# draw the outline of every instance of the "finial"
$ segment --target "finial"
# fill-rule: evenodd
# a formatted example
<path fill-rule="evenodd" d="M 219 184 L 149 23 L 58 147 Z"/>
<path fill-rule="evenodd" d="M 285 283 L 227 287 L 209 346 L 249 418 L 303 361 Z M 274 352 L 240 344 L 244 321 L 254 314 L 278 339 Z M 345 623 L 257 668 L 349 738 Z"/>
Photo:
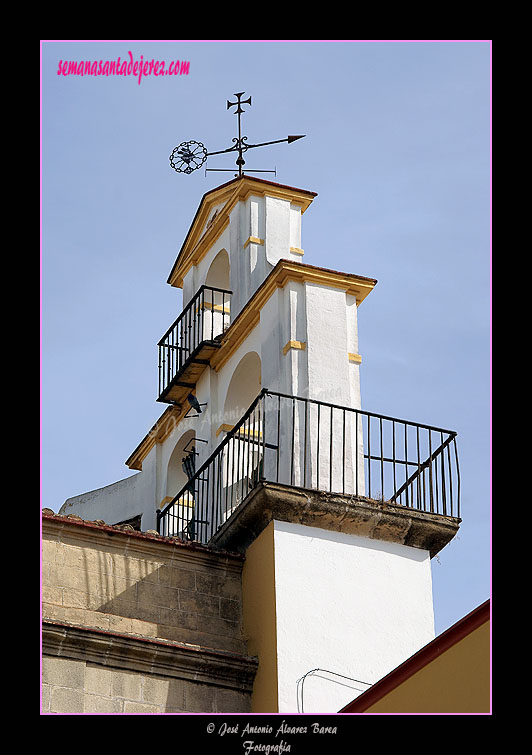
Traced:
<path fill-rule="evenodd" d="M 201 167 L 209 156 L 237 151 L 238 155 L 236 162 L 238 173 L 234 175 L 239 177 L 243 175 L 245 162 L 242 154 L 249 149 L 284 142 L 291 143 L 306 136 L 304 135 L 290 135 L 286 138 L 254 144 L 247 144 L 247 136 L 242 136 L 241 129 L 241 115 L 247 111 L 241 109 L 244 104 L 251 106 L 251 96 L 245 100 L 241 99 L 245 92 L 240 92 L 233 95 L 237 98 L 236 102 L 227 101 L 227 108 L 236 107 L 235 113 L 238 117 L 238 137 L 232 139 L 234 146 L 223 150 L 208 152 L 205 146 L 200 142 L 194 141 L 184 142 L 174 149 L 169 157 L 171 166 L 176 172 L 182 172 L 188 174 Z M 234 169 L 222 169 L 212 168 L 205 171 L 217 171 L 226 172 Z M 269 170 L 250 170 L 254 173 L 277 172 Z"/>

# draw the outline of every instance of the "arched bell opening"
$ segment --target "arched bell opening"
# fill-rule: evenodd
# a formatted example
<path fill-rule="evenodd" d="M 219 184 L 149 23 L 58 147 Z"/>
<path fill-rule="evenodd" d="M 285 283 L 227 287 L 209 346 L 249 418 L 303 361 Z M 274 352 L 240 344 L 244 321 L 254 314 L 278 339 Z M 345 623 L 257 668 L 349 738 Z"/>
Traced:
<path fill-rule="evenodd" d="M 189 535 L 190 523 L 194 521 L 195 505 L 195 485 L 192 479 L 196 469 L 196 458 L 197 454 L 195 432 L 194 430 L 188 430 L 180 438 L 176 444 L 168 462 L 166 480 L 166 496 L 165 501 L 168 503 L 179 495 L 170 509 L 167 516 L 168 530 L 165 534 L 181 537 L 185 539 L 195 539 Z"/>
<path fill-rule="evenodd" d="M 226 437 L 232 435 L 225 443 L 221 468 L 223 476 L 222 481 L 224 493 L 221 511 L 221 517 L 224 521 L 242 501 L 256 483 L 262 476 L 262 454 L 263 450 L 261 445 L 263 417 L 263 407 L 259 402 L 251 412 L 247 412 L 261 391 L 261 359 L 257 352 L 252 351 L 246 354 L 240 361 L 234 371 L 227 390 L 224 406 L 222 429 Z"/>
<path fill-rule="evenodd" d="M 230 265 L 229 256 L 226 250 L 222 249 L 213 260 L 209 268 L 205 281 L 205 285 L 219 289 L 230 290 Z"/>
<path fill-rule="evenodd" d="M 250 351 L 240 361 L 234 371 L 228 387 L 224 404 L 224 425 L 234 426 L 247 410 L 262 389 L 261 378 L 261 360 L 258 352 Z"/>

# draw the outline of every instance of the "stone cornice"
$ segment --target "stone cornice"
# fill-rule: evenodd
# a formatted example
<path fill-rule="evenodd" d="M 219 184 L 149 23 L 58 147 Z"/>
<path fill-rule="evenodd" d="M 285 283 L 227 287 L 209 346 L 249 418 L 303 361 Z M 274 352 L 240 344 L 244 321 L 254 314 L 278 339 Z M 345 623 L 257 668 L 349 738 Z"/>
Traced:
<path fill-rule="evenodd" d="M 351 534 L 428 550 L 432 559 L 457 533 L 462 519 L 419 511 L 395 504 L 377 501 L 359 496 L 330 493 L 262 481 L 255 487 L 246 499 L 233 513 L 213 537 L 213 543 L 221 547 L 235 549 L 243 553 L 272 520 L 293 522 L 312 527 Z"/>
<path fill-rule="evenodd" d="M 188 680 L 251 693 L 258 663 L 257 658 L 198 646 L 121 634 L 63 623 L 44 621 L 42 625 L 42 652 L 46 655 L 70 658 L 124 670 Z"/>
<path fill-rule="evenodd" d="M 99 546 L 107 549 L 112 542 L 114 546 L 123 548 L 125 554 L 134 557 L 147 557 L 161 559 L 173 564 L 187 566 L 200 563 L 214 571 L 221 570 L 225 573 L 230 572 L 240 573 L 242 566 L 242 554 L 212 549 L 207 546 L 170 537 L 165 537 L 151 532 L 138 532 L 102 523 L 83 520 L 74 515 L 61 516 L 42 512 L 42 535 L 59 540 L 65 536 L 71 539 L 75 538 L 81 544 L 92 547 Z"/>

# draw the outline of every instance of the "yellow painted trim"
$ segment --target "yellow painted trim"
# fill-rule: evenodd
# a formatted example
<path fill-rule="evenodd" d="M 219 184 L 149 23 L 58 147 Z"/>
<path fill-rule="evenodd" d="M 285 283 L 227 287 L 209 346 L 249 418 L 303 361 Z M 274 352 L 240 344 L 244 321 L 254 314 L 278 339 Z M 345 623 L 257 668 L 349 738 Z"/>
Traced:
<path fill-rule="evenodd" d="M 235 437 L 244 439 L 244 440 L 252 436 L 255 438 L 260 439 L 264 436 L 259 430 L 250 430 L 244 425 L 238 432 Z"/>
<path fill-rule="evenodd" d="M 290 247 L 290 252 L 298 255 L 303 256 L 304 255 L 304 251 L 302 249 L 295 247 Z"/>
<path fill-rule="evenodd" d="M 126 461 L 126 466 L 133 470 L 142 471 L 142 465 L 143 461 L 157 442 L 163 442 L 178 425 L 190 407 L 187 405 L 182 407 L 172 406 L 168 407 L 146 435 Z"/>
<path fill-rule="evenodd" d="M 289 279 L 298 282 L 308 282 L 344 290 L 346 293 L 356 296 L 357 307 L 376 285 L 376 280 L 355 275 L 313 266 L 289 260 L 280 260 L 278 264 L 279 268 L 277 282 L 279 286 L 283 287 Z"/>
<path fill-rule="evenodd" d="M 247 310 L 245 319 L 241 320 L 238 327 L 232 331 L 229 338 L 224 341 L 222 336 L 222 342 L 227 344 L 227 349 L 220 348 L 213 356 L 210 363 L 212 368 L 217 372 L 219 371 L 245 339 L 260 322 L 260 311 Z M 226 333 L 230 331 L 229 327 Z"/>
<path fill-rule="evenodd" d="M 236 189 L 232 186 L 230 192 L 225 192 L 204 206 L 201 204 L 190 228 L 186 239 L 167 282 L 171 285 L 181 288 L 183 287 L 183 278 L 193 265 L 197 265 L 229 225 L 229 212 L 233 205 L 232 196 Z M 206 219 L 213 204 L 217 204 L 225 200 L 226 203 L 213 218 L 208 227 L 204 229 Z"/>
<path fill-rule="evenodd" d="M 286 355 L 289 350 L 291 349 L 306 350 L 306 342 L 302 342 L 295 340 L 290 340 L 282 349 L 283 355 Z"/>
<path fill-rule="evenodd" d="M 188 260 L 185 267 L 183 268 L 178 287 L 182 288 L 183 284 L 183 278 L 191 267 L 198 264 L 212 247 L 217 240 L 229 225 L 229 217 L 220 214 L 214 223 L 205 232 L 194 247 Z M 177 283 L 171 283 L 171 285 L 177 285 Z"/>
<path fill-rule="evenodd" d="M 348 353 L 348 356 L 349 362 L 357 364 L 361 364 L 362 359 L 361 355 L 354 353 Z"/>
<path fill-rule="evenodd" d="M 262 438 L 262 433 L 257 430 L 250 430 L 246 427 L 242 427 L 235 437 L 239 437 L 246 438 L 250 436 L 250 435 L 256 438 Z M 223 424 L 219 426 L 216 432 L 216 438 L 223 432 L 230 432 L 236 426 L 228 424 Z"/>
<path fill-rule="evenodd" d="M 250 195 L 281 198 L 301 207 L 302 213 L 308 208 L 316 193 L 291 187 L 266 182 L 256 178 L 245 176 L 204 195 L 188 233 L 167 281 L 170 285 L 182 288 L 184 276 L 192 266 L 198 264 L 228 225 L 230 213 L 238 201 L 246 201 Z M 206 228 L 206 223 L 213 206 L 225 203 L 213 217 Z"/>
<path fill-rule="evenodd" d="M 193 509 L 195 506 L 195 500 L 190 493 L 187 493 L 185 498 L 182 496 L 179 500 L 178 504 L 176 505 L 182 506 Z"/>
<path fill-rule="evenodd" d="M 194 508 L 195 504 L 194 498 L 188 493 L 187 493 L 185 498 L 182 496 L 176 504 L 176 505 L 181 506 L 188 508 Z M 165 496 L 160 503 L 158 508 L 161 509 L 173 500 L 174 496 Z"/>
<path fill-rule="evenodd" d="M 259 664 L 254 682 L 251 704 L 251 713 L 278 713 L 277 633 L 276 610 L 274 530 L 274 523 L 272 520 L 247 549 L 242 575 L 242 605 L 244 633 L 247 639 L 247 653 L 259 657 Z"/>
<path fill-rule="evenodd" d="M 225 314 L 230 314 L 230 305 L 225 305 L 227 306 L 222 307 L 222 305 L 214 305 L 214 308 L 211 302 L 203 302 L 203 307 L 199 307 L 196 309 L 196 313 L 203 309 L 208 309 L 213 310 L 218 312 L 222 312 Z"/>
<path fill-rule="evenodd" d="M 213 224 L 217 217 L 219 213 L 219 210 L 216 210 L 210 219 L 206 224 L 205 228 L 205 232 L 209 230 Z"/>
<path fill-rule="evenodd" d="M 226 363 L 238 347 L 252 331 L 260 321 L 260 311 L 268 300 L 277 289 L 285 286 L 288 281 L 316 283 L 343 290 L 347 293 L 356 296 L 357 306 L 367 297 L 377 283 L 375 279 L 361 277 L 354 274 L 345 273 L 316 267 L 300 262 L 281 259 L 272 271 L 238 315 L 222 337 L 221 346 L 212 357 L 210 365 L 217 371 Z"/>
<path fill-rule="evenodd" d="M 223 432 L 228 432 L 232 430 L 234 426 L 235 425 L 223 424 L 219 426 L 219 427 L 216 431 L 216 437 L 217 437 Z"/>
<path fill-rule="evenodd" d="M 246 241 L 243 246 L 244 250 L 250 243 L 261 245 L 264 245 L 264 239 L 258 238 L 259 237 L 250 236 Z"/>

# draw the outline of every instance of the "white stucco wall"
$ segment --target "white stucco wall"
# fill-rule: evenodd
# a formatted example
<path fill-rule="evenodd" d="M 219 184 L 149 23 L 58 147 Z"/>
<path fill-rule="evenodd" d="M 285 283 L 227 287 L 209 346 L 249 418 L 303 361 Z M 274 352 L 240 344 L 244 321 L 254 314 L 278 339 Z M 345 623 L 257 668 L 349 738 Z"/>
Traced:
<path fill-rule="evenodd" d="M 304 284 L 293 281 L 288 281 L 282 290 L 282 311 L 280 315 L 280 349 L 282 350 L 286 344 L 292 341 L 307 345 L 307 322 L 305 314 L 306 305 L 305 300 L 306 289 Z M 308 355 L 305 349 L 288 349 L 287 354 L 281 355 L 281 367 L 284 374 L 283 389 L 286 393 L 303 397 L 308 397 Z"/>
<path fill-rule="evenodd" d="M 75 514 L 87 520 L 101 519 L 108 524 L 115 524 L 142 515 L 141 525 L 143 529 L 149 529 L 155 527 L 155 499 L 156 479 L 155 466 L 145 459 L 143 471 L 109 485 L 67 499 L 60 509 L 58 513 L 62 515 Z"/>
<path fill-rule="evenodd" d="M 265 250 L 267 261 L 273 266 L 282 258 L 288 258 L 290 246 L 290 202 L 286 200 L 268 196 L 265 198 L 266 204 L 266 227 Z"/>
<path fill-rule="evenodd" d="M 348 341 L 345 291 L 322 285 L 306 283 L 306 293 L 307 349 L 309 388 L 309 397 L 322 401 L 348 406 L 351 399 L 349 383 Z"/>
<path fill-rule="evenodd" d="M 233 321 L 248 300 L 249 278 L 248 265 L 244 263 L 248 258 L 249 254 L 248 250 L 244 250 L 243 246 L 249 234 L 249 219 L 241 201 L 231 211 L 228 231 L 229 235 L 229 249 L 231 268 L 231 288 L 232 292 L 231 305 L 231 317 Z"/>
<path fill-rule="evenodd" d="M 301 207 L 293 204 L 291 204 L 290 209 L 290 247 L 301 249 L 301 221 L 302 217 L 301 212 Z M 300 255 L 296 255 L 297 258 Z"/>
<path fill-rule="evenodd" d="M 317 668 L 369 683 L 376 682 L 434 638 L 434 625 L 430 557 L 427 551 L 361 537 L 275 521 L 274 528 L 279 710 L 285 713 L 298 713 L 297 682 L 308 672 Z M 335 676 L 309 675 L 304 684 L 304 712 L 335 713 L 366 688 Z"/>
<path fill-rule="evenodd" d="M 229 253 L 231 266 L 231 289 L 233 293 L 231 308 L 232 320 L 236 317 L 279 260 L 283 258 L 301 261 L 301 255 L 290 251 L 291 247 L 301 249 L 301 208 L 288 200 L 274 197 L 250 195 L 246 200 L 239 201 L 231 211 L 229 228 L 225 230 L 211 251 L 220 249 L 224 244 Z M 199 286 L 203 280 L 201 272 L 206 263 L 206 257 L 198 266 L 198 272 L 195 276 L 195 283 Z"/>

